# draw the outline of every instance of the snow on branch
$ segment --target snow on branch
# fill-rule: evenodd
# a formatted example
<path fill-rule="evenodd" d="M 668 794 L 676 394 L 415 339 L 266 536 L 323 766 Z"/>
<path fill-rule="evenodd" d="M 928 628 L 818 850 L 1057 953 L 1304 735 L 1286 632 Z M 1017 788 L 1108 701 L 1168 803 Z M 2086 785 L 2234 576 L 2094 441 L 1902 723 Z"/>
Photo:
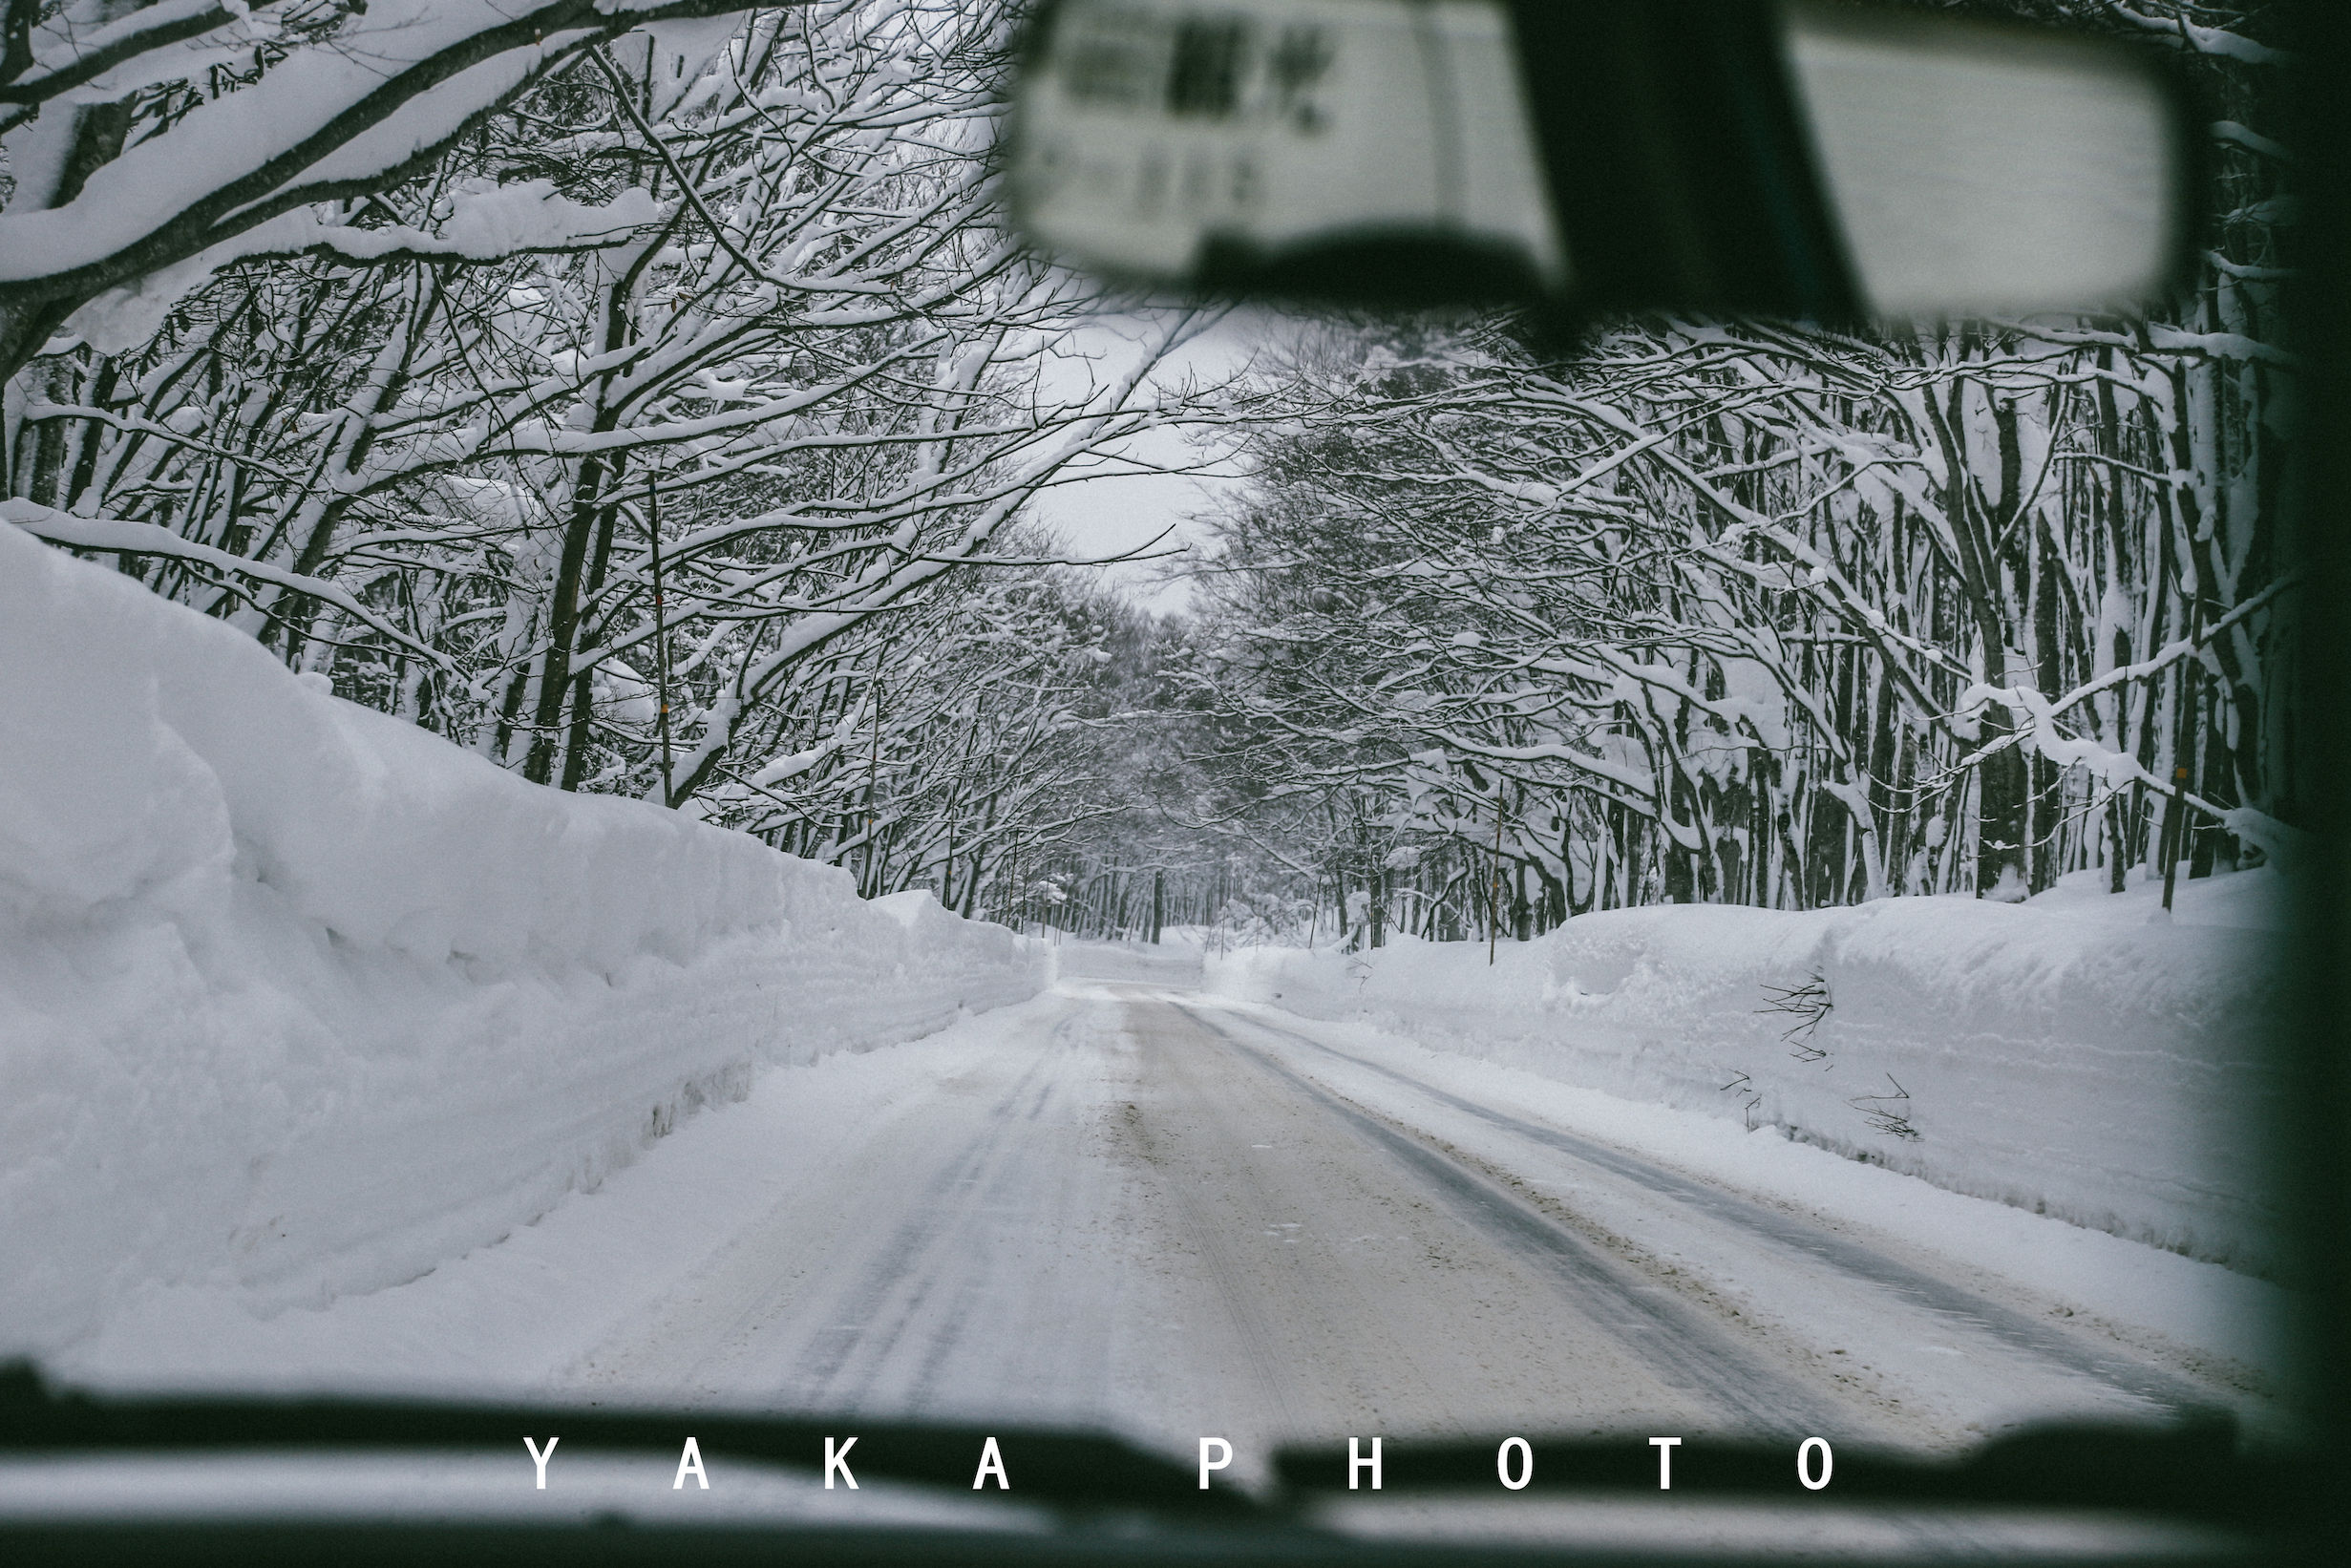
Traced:
<path fill-rule="evenodd" d="M 2065 734 L 2056 716 L 2097 693 L 2135 680 L 2146 680 L 2190 656 L 2298 583 L 2298 578 L 2288 575 L 2249 599 L 2195 637 L 2177 639 L 2147 660 L 2114 670 L 2054 700 L 2028 687 L 1972 684 L 1961 696 L 1958 716 L 1969 720 L 1994 703 L 2029 717 L 2029 724 L 1994 741 L 1960 762 L 1962 768 L 2012 744 L 2021 745 L 2063 768 L 2081 766 L 2111 788 L 2136 783 L 2169 794 L 2217 821 L 2285 864 L 2306 858 L 2309 836 L 2250 807 L 2224 807 L 2158 778 L 2133 755 L 2088 738 Z"/>
<path fill-rule="evenodd" d="M 445 668 L 450 662 L 433 648 L 407 636 L 338 584 L 190 540 L 159 526 L 124 519 L 76 517 L 18 497 L 0 499 L 0 521 L 14 524 L 33 536 L 72 548 L 128 555 L 167 557 L 199 563 L 231 575 L 248 578 L 319 599 L 420 657 Z"/>
<path fill-rule="evenodd" d="M 284 246 L 286 236 L 241 249 L 232 243 L 303 207 L 369 194 L 423 171 L 489 112 L 593 47 L 645 24 L 722 15 L 744 10 L 741 0 L 551 0 L 511 9 L 483 0 L 381 0 L 333 12 L 276 50 L 251 50 L 244 76 L 220 88 L 222 74 L 203 72 L 204 51 L 179 48 L 206 32 L 253 28 L 255 15 L 175 8 L 139 30 L 52 36 L 37 66 L 0 85 L 22 101 L 48 81 L 77 74 L 74 104 L 112 104 L 140 128 L 111 155 L 84 130 L 86 115 L 66 108 L 17 121 L 0 135 L 19 187 L 0 221 L 0 373 L 20 367 L 67 315 L 110 289 L 140 294 L 142 283 L 168 272 L 132 319 L 155 320 L 159 293 L 174 300 L 239 254 Z"/>
<path fill-rule="evenodd" d="M 315 207 L 290 213 L 247 234 L 238 248 L 241 255 L 287 254 L 314 248 L 360 261 L 422 258 L 493 262 L 517 256 L 608 247 L 632 241 L 641 227 L 659 222 L 667 216 L 666 208 L 642 187 L 625 190 L 604 205 L 593 205 L 561 195 L 549 180 L 532 180 L 504 185 L 485 184 L 457 192 L 436 232 L 404 225 L 365 228 L 328 222 Z"/>
<path fill-rule="evenodd" d="M 2175 38 L 2190 52 L 2262 66 L 2286 66 L 2295 58 L 2290 53 L 2267 46 L 2227 30 L 2191 22 L 2184 14 L 2153 15 L 2115 0 L 2108 0 L 2107 11 L 2120 20 L 2143 30 Z"/>

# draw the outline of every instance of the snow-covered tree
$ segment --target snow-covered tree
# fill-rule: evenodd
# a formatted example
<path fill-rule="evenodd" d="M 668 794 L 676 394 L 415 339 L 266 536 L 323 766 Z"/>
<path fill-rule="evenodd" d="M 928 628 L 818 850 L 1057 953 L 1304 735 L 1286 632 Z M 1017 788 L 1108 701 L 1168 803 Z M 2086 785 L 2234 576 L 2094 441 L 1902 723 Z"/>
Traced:
<path fill-rule="evenodd" d="M 430 725 L 546 783 L 635 790 L 681 804 L 726 776 L 758 771 L 762 716 L 867 618 L 912 608 L 946 575 L 1006 557 L 997 545 L 1030 498 L 1073 458 L 1164 416 L 1141 387 L 1149 354 L 1115 380 L 1080 382 L 1061 366 L 1062 335 L 1090 305 L 1080 286 L 1021 255 L 995 209 L 992 131 L 1009 18 L 1002 8 L 828 0 L 705 29 L 692 54 L 658 30 L 593 43 L 442 151 L 426 172 L 340 213 L 336 244 L 244 258 L 168 306 L 154 335 L 118 353 L 89 341 L 42 359 L 15 411 L 13 519 L 64 544 L 116 552 L 159 588 L 230 619 L 352 694 Z"/>
<path fill-rule="evenodd" d="M 739 0 L 9 0 L 0 26 L 0 147 L 10 184 L 0 221 L 0 376 L 13 375 L 62 332 L 123 348 L 147 334 L 164 307 L 238 255 L 316 248 L 371 257 L 406 244 L 452 254 L 572 243 L 611 226 L 608 217 L 534 201 L 532 192 L 470 191 L 471 221 L 459 235 L 405 235 L 376 220 L 368 197 L 431 168 L 503 103 L 533 85 L 564 75 L 613 41 L 634 32 L 671 80 L 693 76 L 733 28 Z"/>
<path fill-rule="evenodd" d="M 1232 814 L 1283 801 L 1335 908 L 1364 891 L 1373 936 L 1391 918 L 1435 936 L 1547 924 L 1578 909 L 1662 899 L 1807 905 L 1951 889 L 2019 898 L 2089 864 L 2112 878 L 2185 855 L 2190 873 L 2287 844 L 2295 795 L 2275 693 L 2292 588 L 2270 527 L 2291 369 L 2275 336 L 2278 148 L 2235 117 L 2213 126 L 2220 165 L 2213 249 L 2195 293 L 2151 323 L 2061 319 L 1844 333 L 1769 324 L 1622 321 L 1559 361 L 1534 356 L 1505 322 L 1338 329 L 1307 343 L 1232 412 L 1254 426 L 1255 489 L 1217 521 L 1223 554 L 1208 585 L 1223 657 L 1200 675 L 1223 713 Z M 2176 39 L 2206 53 L 2216 99 L 2256 119 L 2273 57 L 2199 8 L 2169 8 Z M 2095 8 L 2139 32 L 2153 8 Z"/>

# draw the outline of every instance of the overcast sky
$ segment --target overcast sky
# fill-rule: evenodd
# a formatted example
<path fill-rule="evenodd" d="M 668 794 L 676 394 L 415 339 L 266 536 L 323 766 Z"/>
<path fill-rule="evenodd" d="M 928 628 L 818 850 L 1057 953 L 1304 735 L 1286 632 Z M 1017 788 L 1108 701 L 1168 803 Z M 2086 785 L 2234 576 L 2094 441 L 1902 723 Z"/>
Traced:
<path fill-rule="evenodd" d="M 1199 533 L 1184 519 L 1211 504 L 1216 494 L 1234 485 L 1228 465 L 1217 464 L 1204 476 L 1136 471 L 1197 466 L 1212 458 L 1177 431 L 1161 431 L 1124 444 L 1110 461 L 1094 463 L 1082 479 L 1048 490 L 1032 506 L 1029 515 L 1054 528 L 1076 553 L 1102 556 L 1142 546 L 1166 530 L 1165 549 L 1196 542 Z M 1154 374 L 1155 383 L 1174 387 L 1189 375 L 1210 381 L 1243 367 L 1253 352 L 1278 338 L 1282 319 L 1258 311 L 1237 311 L 1180 348 Z M 1089 376 L 1102 381 L 1133 367 L 1153 324 L 1133 317 L 1109 317 L 1071 334 L 1062 348 L 1069 396 L 1077 393 Z M 1149 607 L 1164 612 L 1181 611 L 1188 598 L 1188 586 L 1180 581 L 1162 581 L 1161 573 L 1181 562 L 1137 562 L 1103 567 L 1106 576 Z"/>

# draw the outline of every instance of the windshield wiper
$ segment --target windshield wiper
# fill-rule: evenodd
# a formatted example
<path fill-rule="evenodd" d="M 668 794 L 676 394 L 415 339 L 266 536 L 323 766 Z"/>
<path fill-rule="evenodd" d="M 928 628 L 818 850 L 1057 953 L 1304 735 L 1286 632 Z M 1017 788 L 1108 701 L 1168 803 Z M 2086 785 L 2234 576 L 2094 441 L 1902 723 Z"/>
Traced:
<path fill-rule="evenodd" d="M 579 1405 L 490 1405 L 350 1397 L 118 1396 L 51 1388 L 29 1363 L 0 1365 L 0 1455 L 107 1451 L 398 1451 L 518 1448 L 522 1437 L 561 1436 L 566 1452 L 629 1451 L 676 1453 L 688 1434 L 704 1452 L 818 1472 L 828 1444 L 854 1437 L 858 1475 L 1045 1506 L 1067 1515 L 1139 1514 L 1297 1529 L 1303 1509 L 1354 1491 L 1347 1439 L 1282 1447 L 1274 1458 L 1275 1488 L 1257 1495 L 1225 1482 L 1202 1489 L 1196 1467 L 1111 1435 L 1048 1428 L 879 1420 L 865 1416 L 606 1409 Z M 1994 1438 L 1958 1458 L 1938 1459 L 1859 1449 L 1835 1451 L 1832 1484 L 1813 1492 L 1799 1477 L 1796 1443 L 1690 1437 L 1673 1450 L 1672 1500 L 1819 1497 L 1831 1504 L 2102 1509 L 2243 1528 L 2277 1517 L 2317 1476 L 2292 1455 L 2245 1452 L 2231 1417 L 2212 1413 L 2167 1425 L 2052 1422 Z M 1624 1497 L 1661 1494 L 1659 1453 L 1636 1433 L 1602 1439 L 1525 1435 L 1528 1489 Z M 1503 1490 L 1496 1472 L 1503 1437 L 1480 1439 L 1384 1439 L 1379 1495 Z M 973 1491 L 976 1464 L 991 1437 L 1017 1478 L 1009 1491 Z"/>
<path fill-rule="evenodd" d="M 1689 1438 L 1675 1444 L 1670 1460 L 1670 1496 L 1677 1498 L 1818 1498 L 1843 1503 L 2107 1510 L 2244 1528 L 2275 1519 L 2318 1478 L 2312 1467 L 2290 1455 L 2242 1451 L 2235 1421 L 2224 1413 L 2206 1413 L 2164 1425 L 2107 1422 L 2053 1422 L 2019 1429 L 1948 1459 L 1838 1446 L 1826 1483 L 1816 1490 L 1804 1484 L 1798 1440 Z M 1549 1438 L 1529 1434 L 1527 1455 L 1511 1457 L 1532 1492 L 1660 1495 L 1661 1458 L 1640 1436 Z M 1427 1493 L 1501 1492 L 1497 1472 L 1504 1437 L 1386 1442 L 1382 1491 Z M 1350 1464 L 1343 1442 L 1281 1449 L 1273 1466 L 1283 1494 L 1292 1498 L 1347 1493 Z M 1824 1467 L 1813 1457 L 1808 1473 L 1820 1479 Z"/>
<path fill-rule="evenodd" d="M 1111 1435 L 1010 1425 L 977 1426 L 802 1414 L 773 1416 L 706 1408 L 692 1410 L 610 1409 L 582 1405 L 471 1405 L 418 1399 L 221 1396 L 121 1397 L 51 1388 L 30 1363 L 0 1364 L 0 1454 L 105 1451 L 420 1451 L 519 1447 L 520 1438 L 561 1436 L 566 1452 L 629 1451 L 677 1453 L 689 1434 L 703 1452 L 811 1471 L 821 1469 L 826 1441 L 856 1437 L 856 1474 L 1044 1505 L 1070 1514 L 1112 1510 L 1225 1516 L 1266 1515 L 1265 1506 L 1232 1486 L 1200 1490 L 1192 1468 Z M 972 1492 L 976 1464 L 990 1437 L 1017 1473 L 1013 1490 Z"/>

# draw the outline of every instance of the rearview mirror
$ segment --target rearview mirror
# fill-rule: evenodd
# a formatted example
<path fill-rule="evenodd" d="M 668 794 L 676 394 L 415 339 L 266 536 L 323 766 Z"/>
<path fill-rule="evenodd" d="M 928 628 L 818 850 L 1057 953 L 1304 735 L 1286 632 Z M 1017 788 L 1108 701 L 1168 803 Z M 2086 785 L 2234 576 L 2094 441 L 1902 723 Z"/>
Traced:
<path fill-rule="evenodd" d="M 2045 30 L 1806 0 L 1658 0 L 1648 5 L 1561 0 L 1059 0 L 1039 17 L 1015 95 L 1009 171 L 1015 222 L 1041 247 L 1072 265 L 1147 286 L 1245 296 L 1408 303 L 1540 301 L 1576 307 L 1746 311 L 1816 319 L 2128 309 L 2162 297 L 2186 273 L 2196 146 L 2184 94 L 2160 55 Z"/>

